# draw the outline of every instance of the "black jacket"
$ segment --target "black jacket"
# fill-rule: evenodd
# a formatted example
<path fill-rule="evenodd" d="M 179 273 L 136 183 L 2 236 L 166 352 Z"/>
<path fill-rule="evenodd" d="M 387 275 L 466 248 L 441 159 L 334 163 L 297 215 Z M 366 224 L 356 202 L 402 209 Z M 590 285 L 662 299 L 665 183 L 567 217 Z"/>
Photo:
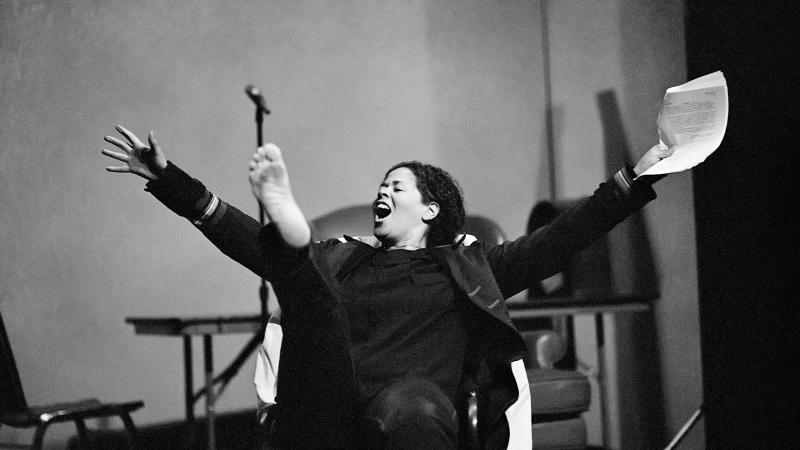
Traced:
<path fill-rule="evenodd" d="M 370 245 L 357 239 L 319 242 L 300 250 L 289 249 L 271 225 L 262 228 L 258 222 L 232 206 L 220 201 L 201 184 L 170 163 L 159 180 L 148 183 L 147 189 L 175 212 L 189 219 L 223 252 L 272 284 L 281 305 L 284 333 L 278 389 L 279 418 L 288 434 L 303 433 L 305 442 L 327 442 L 353 418 L 352 399 L 357 394 L 346 387 L 332 391 L 323 378 L 326 371 L 346 370 L 352 366 L 349 354 L 340 350 L 348 336 L 336 335 L 344 320 L 338 308 L 337 287 L 342 273 L 355 267 Z M 604 183 L 590 197 L 563 213 L 551 223 L 533 233 L 499 245 L 476 242 L 470 245 L 460 242 L 431 249 L 443 269 L 451 275 L 469 303 L 473 322 L 465 382 L 479 391 L 479 428 L 488 448 L 506 448 L 510 442 L 530 441 L 530 403 L 527 380 L 521 380 L 519 368 L 525 345 L 511 321 L 504 300 L 536 282 L 561 271 L 573 255 L 655 197 L 650 184 L 632 181 L 630 169 L 626 168 Z"/>

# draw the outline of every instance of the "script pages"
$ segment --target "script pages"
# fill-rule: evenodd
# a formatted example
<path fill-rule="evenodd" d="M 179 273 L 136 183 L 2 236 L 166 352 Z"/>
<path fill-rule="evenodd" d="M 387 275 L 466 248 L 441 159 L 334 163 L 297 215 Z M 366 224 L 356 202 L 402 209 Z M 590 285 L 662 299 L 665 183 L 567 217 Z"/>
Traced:
<path fill-rule="evenodd" d="M 674 147 L 675 151 L 671 156 L 660 161 L 638 176 L 664 174 L 678 172 L 692 168 L 702 162 L 718 148 L 725 134 L 728 116 L 728 96 L 726 82 L 721 70 L 690 81 L 684 84 L 667 89 L 658 118 L 659 141 L 661 146 Z"/>

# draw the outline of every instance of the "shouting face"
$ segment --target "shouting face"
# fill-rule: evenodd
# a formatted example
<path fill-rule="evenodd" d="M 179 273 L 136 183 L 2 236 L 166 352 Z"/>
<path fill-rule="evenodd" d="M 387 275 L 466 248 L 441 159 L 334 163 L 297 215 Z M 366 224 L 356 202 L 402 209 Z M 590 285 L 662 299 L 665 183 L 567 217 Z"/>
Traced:
<path fill-rule="evenodd" d="M 438 213 L 439 207 L 436 202 L 424 203 L 414 173 L 406 167 L 400 167 L 389 172 L 380 186 L 377 197 L 373 204 L 374 220 L 374 234 L 386 247 L 425 247 L 428 228 L 427 222 L 435 217 Z"/>

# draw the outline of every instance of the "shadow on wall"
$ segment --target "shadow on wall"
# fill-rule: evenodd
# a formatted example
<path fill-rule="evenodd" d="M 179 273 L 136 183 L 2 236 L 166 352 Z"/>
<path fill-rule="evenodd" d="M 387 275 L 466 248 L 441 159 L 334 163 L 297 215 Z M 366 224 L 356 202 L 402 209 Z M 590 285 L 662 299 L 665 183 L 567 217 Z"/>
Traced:
<path fill-rule="evenodd" d="M 616 322 L 619 360 L 621 385 L 626 387 L 620 390 L 620 420 L 622 424 L 622 442 L 638 442 L 648 448 L 656 448 L 663 444 L 666 434 L 663 395 L 660 376 L 660 360 L 653 308 L 645 314 L 620 316 Z M 660 289 L 646 222 L 640 210 L 617 226 L 608 236 L 613 288 L 617 295 L 636 294 L 654 294 L 657 300 Z M 621 167 L 632 163 L 615 91 L 610 90 L 598 92 L 597 99 L 604 138 L 606 173 L 608 178 Z"/>

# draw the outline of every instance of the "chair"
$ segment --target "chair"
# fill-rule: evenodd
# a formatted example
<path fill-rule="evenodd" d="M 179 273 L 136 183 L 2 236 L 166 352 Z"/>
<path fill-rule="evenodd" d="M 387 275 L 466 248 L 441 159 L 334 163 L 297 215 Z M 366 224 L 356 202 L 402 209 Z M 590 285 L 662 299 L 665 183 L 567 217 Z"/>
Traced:
<path fill-rule="evenodd" d="M 590 386 L 586 376 L 575 370 L 556 369 L 555 364 L 566 355 L 566 345 L 558 333 L 550 329 L 541 330 L 525 331 L 521 333 L 529 349 L 529 354 L 525 361 L 532 402 L 532 431 L 533 449 L 546 450 L 574 450 L 587 448 L 587 436 L 586 425 L 581 414 L 588 410 L 590 402 Z"/>
<path fill-rule="evenodd" d="M 569 408 L 560 408 L 559 398 L 562 394 L 579 398 L 580 408 L 586 409 L 588 402 L 588 382 L 577 373 L 575 377 L 587 384 L 576 387 L 569 385 L 560 391 L 552 387 L 564 384 L 554 375 L 562 373 L 552 368 L 551 360 L 559 360 L 562 355 L 555 353 L 558 335 L 552 332 L 537 331 L 532 333 L 522 333 L 532 353 L 526 360 L 532 396 L 532 427 L 534 438 L 534 448 L 556 448 L 548 446 L 559 440 L 547 436 L 553 432 L 567 432 L 567 438 L 559 442 L 580 442 L 581 436 L 585 447 L 586 436 L 585 427 L 580 419 L 564 418 L 562 414 L 574 412 Z M 272 369 L 279 366 L 280 348 L 282 333 L 280 322 L 280 309 L 273 313 L 267 326 L 256 369 L 255 380 L 259 394 L 259 419 L 262 424 L 269 422 L 268 415 L 274 402 L 274 388 L 277 375 Z M 346 234 L 356 236 L 371 235 L 372 205 L 356 205 L 336 210 L 311 221 L 317 239 L 336 238 Z M 467 215 L 463 230 L 485 243 L 501 243 L 507 238 L 497 223 L 485 217 L 474 215 Z M 466 434 L 469 441 L 465 445 L 469 448 L 480 448 L 477 439 L 477 401 L 474 395 L 468 399 L 464 418 L 470 429 Z M 536 355 L 537 350 L 544 353 L 542 357 Z M 566 446 L 565 449 L 581 447 Z M 546 405 L 557 405 L 555 409 Z"/>
<path fill-rule="evenodd" d="M 565 368 L 559 368 L 569 355 L 566 336 L 569 325 L 564 319 L 555 325 L 551 319 L 545 327 L 539 322 L 536 327 L 522 331 L 522 336 L 529 350 L 529 354 L 525 361 L 532 401 L 532 429 L 534 449 L 587 449 L 587 430 L 582 414 L 589 409 L 591 394 L 588 378 L 580 372 L 572 369 L 568 360 Z M 569 289 L 576 283 L 574 271 L 568 269 L 557 277 L 530 287 L 528 294 L 532 306 L 537 299 L 568 295 Z M 530 233 L 554 220 L 563 209 L 565 205 L 557 205 L 544 200 L 536 204 L 530 213 L 526 231 Z"/>
<path fill-rule="evenodd" d="M 75 423 L 80 441 L 86 446 L 88 442 L 88 431 L 84 419 L 116 416 L 120 417 L 128 433 L 129 446 L 135 449 L 136 430 L 129 413 L 144 406 L 142 401 L 122 403 L 103 403 L 93 398 L 66 403 L 61 403 L 42 406 L 29 406 L 26 400 L 8 336 L 3 321 L 2 314 L 0 314 L 0 424 L 16 428 L 36 428 L 34 439 L 31 448 L 42 449 L 46 429 L 50 424 L 71 421 Z M 21 447 L 15 443 L 14 448 Z"/>
<path fill-rule="evenodd" d="M 529 351 L 524 359 L 531 397 L 532 429 L 533 449 L 550 450 L 562 450 L 583 449 L 587 447 L 587 436 L 585 423 L 580 415 L 588 409 L 590 401 L 590 386 L 587 377 L 574 370 L 560 370 L 555 367 L 556 363 L 564 359 L 567 353 L 567 346 L 560 334 L 550 328 L 531 330 L 522 330 L 521 334 Z M 468 216 L 463 230 L 486 243 L 502 243 L 506 238 L 498 224 L 486 217 Z"/>

